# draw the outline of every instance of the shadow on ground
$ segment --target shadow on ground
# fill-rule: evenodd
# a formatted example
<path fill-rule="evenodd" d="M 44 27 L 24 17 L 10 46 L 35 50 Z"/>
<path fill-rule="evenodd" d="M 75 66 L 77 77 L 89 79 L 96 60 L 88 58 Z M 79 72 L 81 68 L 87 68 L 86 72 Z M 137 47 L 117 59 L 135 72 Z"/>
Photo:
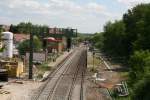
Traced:
<path fill-rule="evenodd" d="M 128 69 L 126 68 L 114 68 L 110 69 L 105 69 L 105 71 L 109 71 L 120 72 L 128 72 Z"/>

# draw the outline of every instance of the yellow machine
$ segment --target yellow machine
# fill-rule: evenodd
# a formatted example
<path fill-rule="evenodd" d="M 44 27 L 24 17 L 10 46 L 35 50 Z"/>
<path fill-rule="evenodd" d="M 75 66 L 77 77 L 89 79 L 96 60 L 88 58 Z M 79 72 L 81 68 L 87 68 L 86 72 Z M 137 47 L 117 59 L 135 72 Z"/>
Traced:
<path fill-rule="evenodd" d="M 8 70 L 8 76 L 11 77 L 20 77 L 20 76 L 24 71 L 24 67 L 23 62 L 19 62 L 18 60 L 18 62 L 10 61 L 0 61 L 1 66 L 6 69 Z"/>

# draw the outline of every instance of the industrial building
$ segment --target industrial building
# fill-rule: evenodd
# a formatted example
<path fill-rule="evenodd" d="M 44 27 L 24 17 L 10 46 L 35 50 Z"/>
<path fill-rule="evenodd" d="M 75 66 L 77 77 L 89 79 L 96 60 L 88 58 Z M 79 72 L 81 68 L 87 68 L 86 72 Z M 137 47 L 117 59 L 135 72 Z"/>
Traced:
<path fill-rule="evenodd" d="M 0 61 L 0 77 L 20 77 L 20 76 L 24 71 L 25 73 L 25 64 L 27 67 L 28 63 L 27 65 L 29 59 L 29 55 L 28 50 L 23 61 L 17 59 L 19 58 L 13 58 L 15 57 L 19 57 L 18 53 L 18 51 L 16 48 L 17 44 L 18 44 L 25 40 L 30 39 L 30 35 L 22 34 L 14 34 L 10 32 L 2 32 L 2 39 L 0 47 L 3 48 L 4 46 L 4 50 L 0 53 L 1 60 Z M 33 60 L 37 61 L 44 62 L 47 60 L 47 53 L 60 53 L 71 48 L 72 44 L 72 38 L 77 36 L 77 31 L 76 29 L 66 28 L 58 28 L 54 27 L 56 28 L 49 28 L 48 35 L 43 40 L 43 44 L 44 50 L 41 52 L 36 52 L 32 53 L 34 54 Z M 6 28 L 7 31 L 8 29 L 8 27 L 4 27 Z M 7 78 L 3 78 L 6 80 L 7 80 Z M 40 57 L 38 56 L 41 55 Z M 16 56 L 17 54 L 18 56 Z"/>
<path fill-rule="evenodd" d="M 70 49 L 72 45 L 71 46 L 72 42 L 71 44 L 72 40 L 72 38 L 77 36 L 77 31 L 76 29 L 68 28 L 58 28 L 54 27 L 56 28 L 49 28 L 49 37 L 46 37 L 44 43 L 44 44 L 47 48 L 50 53 L 51 51 L 52 53 L 53 49 L 57 50 L 57 52 L 60 52 Z"/>

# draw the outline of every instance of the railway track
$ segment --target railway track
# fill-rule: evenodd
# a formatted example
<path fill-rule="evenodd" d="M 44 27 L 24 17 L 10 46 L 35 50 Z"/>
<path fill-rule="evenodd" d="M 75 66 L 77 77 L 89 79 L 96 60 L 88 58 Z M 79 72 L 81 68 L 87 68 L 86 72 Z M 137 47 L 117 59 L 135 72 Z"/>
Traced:
<path fill-rule="evenodd" d="M 76 50 L 72 55 L 61 64 L 59 66 L 57 70 L 52 73 L 49 77 L 47 81 L 44 85 L 43 87 L 39 88 L 38 92 L 30 99 L 33 100 L 73 100 L 74 89 L 77 83 L 80 83 L 80 89 L 78 89 L 79 93 L 81 93 L 77 96 L 81 98 L 77 99 L 74 100 L 83 100 L 83 89 L 84 75 L 86 67 L 86 58 L 87 54 L 85 48 L 81 48 L 77 50 Z"/>
<path fill-rule="evenodd" d="M 83 100 L 83 90 L 84 76 L 86 69 L 86 61 L 87 53 L 88 52 L 84 51 L 80 59 L 80 62 L 78 64 L 76 73 L 74 75 L 70 90 L 68 96 L 67 100 L 74 100 L 72 99 L 77 100 Z M 74 91 L 73 91 L 76 85 L 77 84 L 79 83 L 80 85 L 80 90 L 78 92 L 79 94 L 77 95 L 79 96 L 74 98 L 73 96 L 74 92 L 73 94 Z"/>
<path fill-rule="evenodd" d="M 52 79 L 53 76 L 60 70 L 61 70 L 61 69 L 65 63 L 68 59 L 68 57 L 72 55 L 72 53 L 70 53 L 67 58 L 66 58 L 61 62 L 63 63 L 58 64 L 58 66 L 56 70 L 54 72 L 50 73 L 49 77 L 48 78 L 48 79 L 45 84 L 38 89 L 31 98 L 31 100 L 41 100 L 39 98 L 43 91 L 47 88 L 48 84 Z"/>

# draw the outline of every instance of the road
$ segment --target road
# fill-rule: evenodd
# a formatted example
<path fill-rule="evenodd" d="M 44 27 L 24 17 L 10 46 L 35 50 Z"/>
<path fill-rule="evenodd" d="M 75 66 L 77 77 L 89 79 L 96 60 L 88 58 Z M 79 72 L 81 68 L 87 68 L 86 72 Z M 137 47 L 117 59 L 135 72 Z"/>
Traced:
<path fill-rule="evenodd" d="M 48 79 L 43 86 L 38 89 L 34 94 L 31 99 L 32 100 L 83 100 L 84 98 L 84 92 L 83 94 L 84 87 L 83 89 L 84 81 L 84 76 L 86 68 L 87 56 L 87 52 L 85 47 L 80 47 L 73 51 L 73 52 L 65 61 L 60 64 L 54 72 L 50 75 Z"/>

